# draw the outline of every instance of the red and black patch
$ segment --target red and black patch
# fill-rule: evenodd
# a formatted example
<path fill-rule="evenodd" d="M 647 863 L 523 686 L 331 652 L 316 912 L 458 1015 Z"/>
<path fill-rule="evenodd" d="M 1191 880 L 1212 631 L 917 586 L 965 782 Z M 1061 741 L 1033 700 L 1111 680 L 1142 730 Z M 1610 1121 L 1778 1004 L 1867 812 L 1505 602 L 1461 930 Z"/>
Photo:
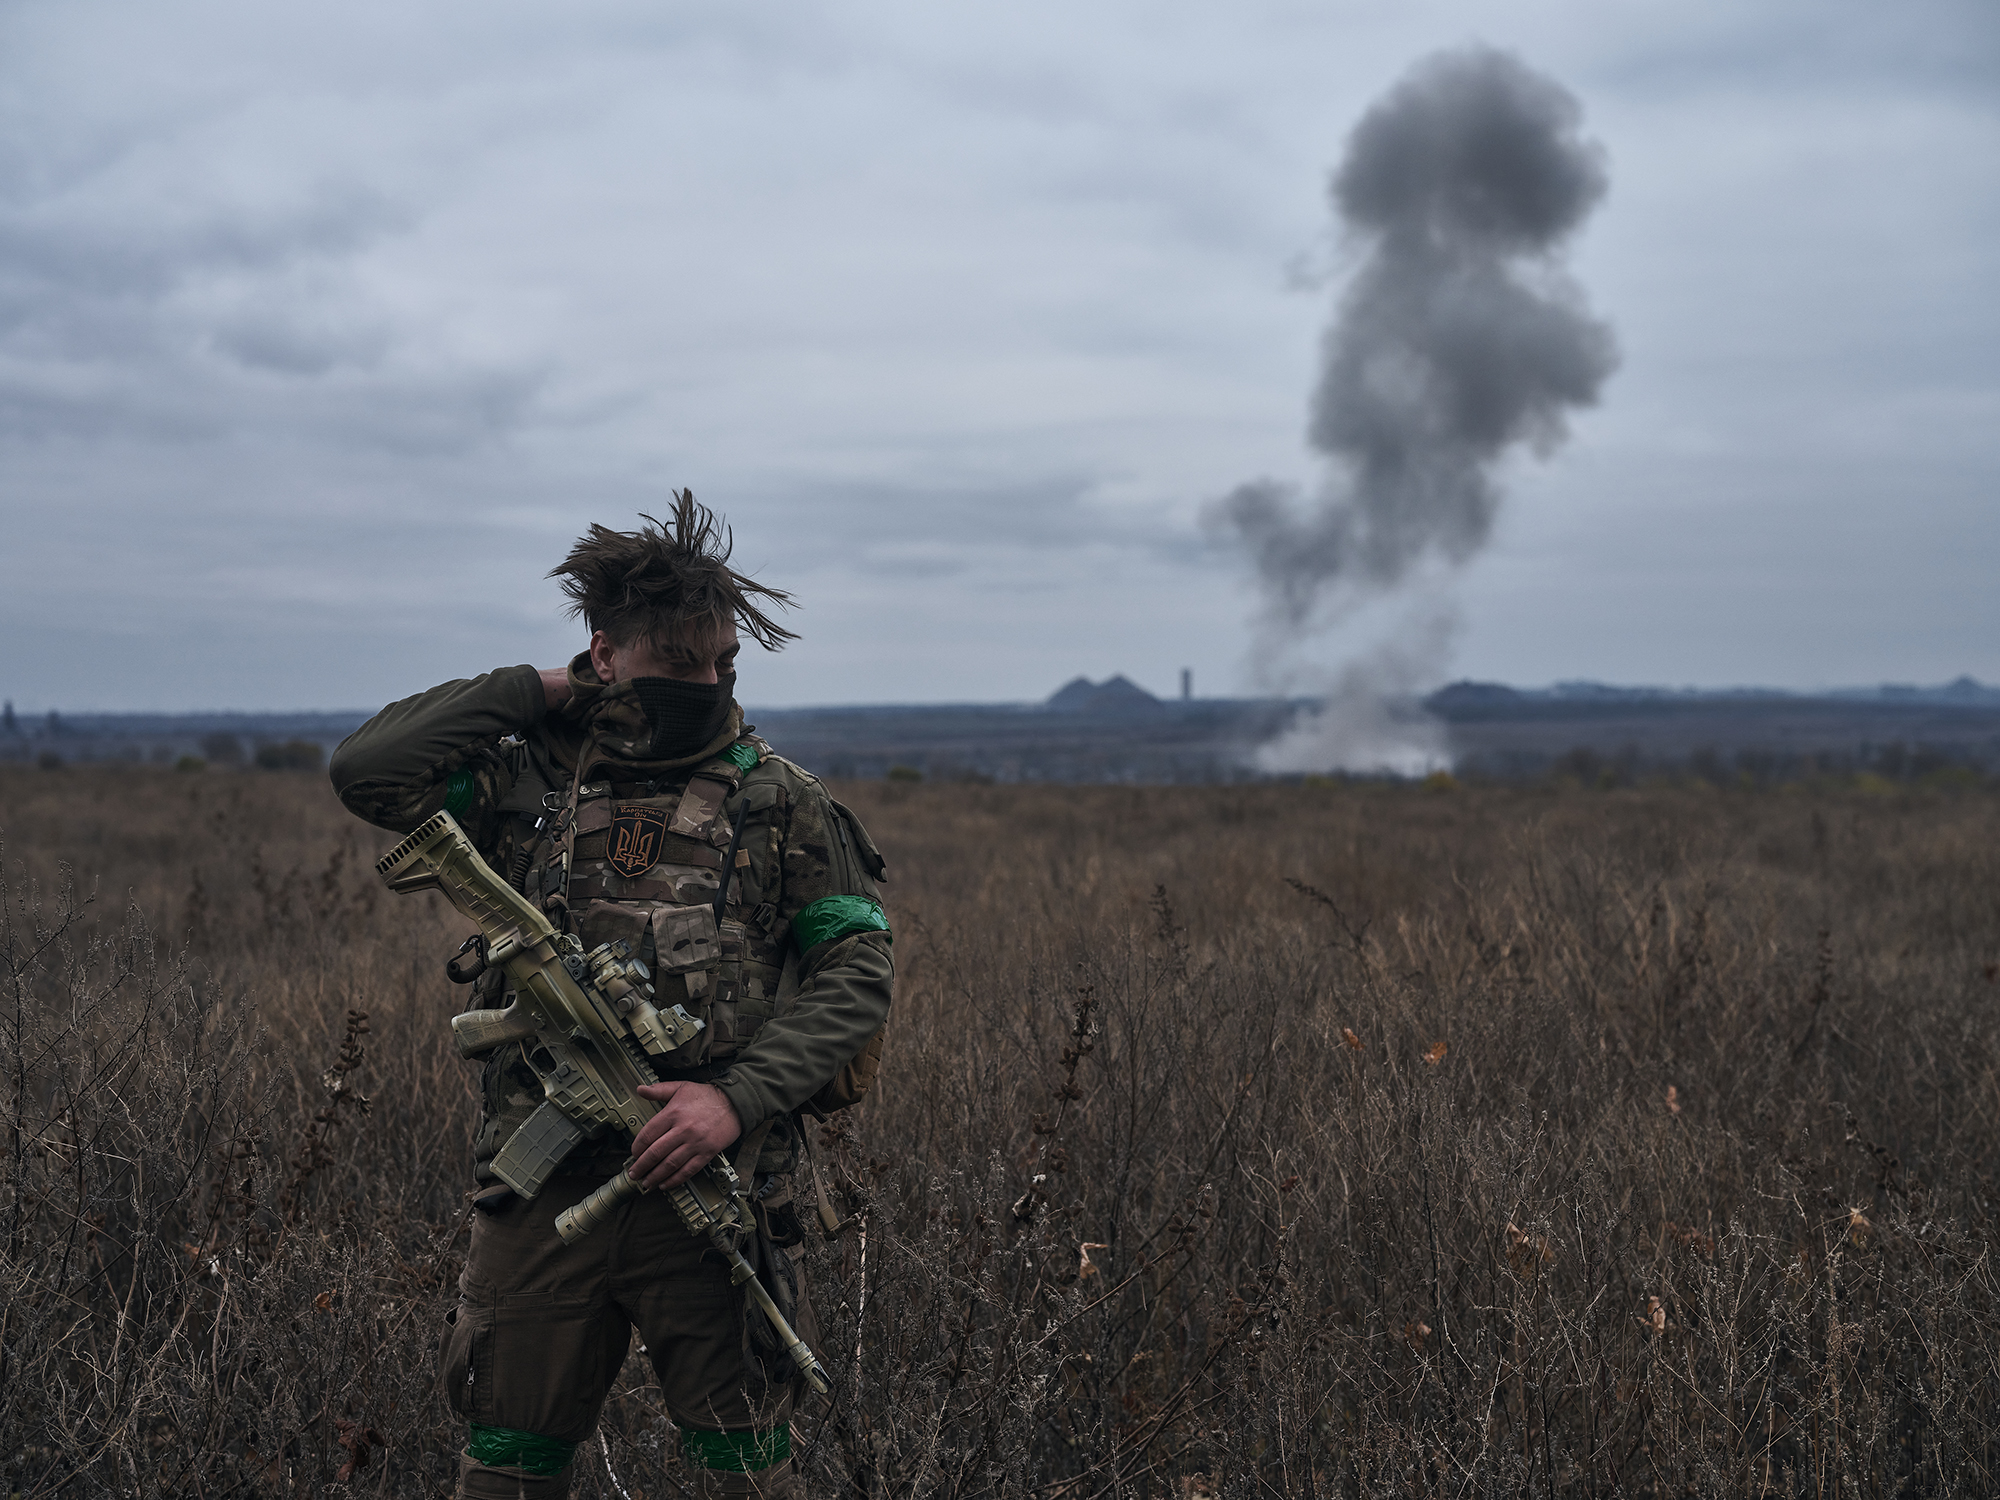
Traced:
<path fill-rule="evenodd" d="M 629 878 L 641 875 L 660 861 L 668 825 L 668 815 L 664 809 L 641 806 L 620 806 L 609 827 L 608 862 L 614 871 Z"/>

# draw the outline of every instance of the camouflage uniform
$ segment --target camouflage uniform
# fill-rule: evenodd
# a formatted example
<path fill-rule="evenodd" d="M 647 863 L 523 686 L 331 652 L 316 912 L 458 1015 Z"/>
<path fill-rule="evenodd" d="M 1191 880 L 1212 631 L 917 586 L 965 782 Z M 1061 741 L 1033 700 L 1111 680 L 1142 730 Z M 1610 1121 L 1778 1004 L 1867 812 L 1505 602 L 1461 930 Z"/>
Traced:
<path fill-rule="evenodd" d="M 330 774 L 349 810 L 390 832 L 404 832 L 442 808 L 452 812 L 491 864 L 588 946 L 625 937 L 655 973 L 662 1007 L 678 1002 L 708 1023 L 662 1075 L 711 1083 L 726 1096 L 743 1128 L 731 1158 L 757 1179 L 759 1275 L 812 1343 L 812 1311 L 797 1268 L 804 1240 L 789 1186 L 799 1144 L 793 1113 L 857 1064 L 866 1072 L 888 1011 L 893 976 L 888 928 L 879 903 L 880 856 L 859 823 L 814 777 L 772 753 L 732 708 L 727 730 L 698 754 L 669 762 L 649 758 L 653 733 L 629 682 L 604 686 L 581 655 L 570 665 L 571 700 L 549 712 L 537 669 L 523 666 L 441 686 L 385 709 L 335 751 Z M 617 1222 L 570 1248 L 554 1233 L 553 1217 L 624 1166 L 630 1137 L 609 1135 L 579 1146 L 539 1197 L 479 1214 L 443 1363 L 448 1396 L 474 1429 L 460 1481 L 462 1495 L 557 1496 L 567 1492 L 567 1451 L 589 1434 L 636 1325 L 706 1494 L 793 1494 L 787 1430 L 795 1382 L 714 1256 L 684 1230 L 661 1194 L 625 1204 Z M 500 1047 L 482 1066 L 482 1116 L 473 1151 L 475 1179 L 492 1183 L 491 1158 L 542 1098 L 541 1084 L 516 1047 Z M 690 963 L 675 942 L 676 911 L 713 902 L 725 860 L 731 875 L 717 952 Z M 502 970 L 482 974 L 467 1007 L 508 1004 Z"/>

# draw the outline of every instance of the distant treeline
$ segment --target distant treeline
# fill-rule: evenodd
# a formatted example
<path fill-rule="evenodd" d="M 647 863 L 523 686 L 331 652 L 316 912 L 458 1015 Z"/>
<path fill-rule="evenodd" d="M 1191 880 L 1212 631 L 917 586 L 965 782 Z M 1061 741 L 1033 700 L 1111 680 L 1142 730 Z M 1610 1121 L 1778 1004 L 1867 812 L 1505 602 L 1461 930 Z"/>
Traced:
<path fill-rule="evenodd" d="M 1722 786 L 1766 786 L 1865 776 L 1896 786 L 1972 784 L 2000 772 L 2000 694 L 1966 679 L 1939 689 L 1809 696 L 1762 693 L 1668 693 L 1577 685 L 1537 692 L 1466 682 L 1391 708 L 1414 737 L 1428 737 L 1454 775 L 1474 780 L 1613 788 L 1676 780 Z M 1077 784 L 1225 784 L 1272 779 L 1256 768 L 1256 750 L 1315 705 L 1304 699 L 1154 699 L 1116 678 L 1080 694 L 1073 683 L 1047 705 L 886 705 L 750 711 L 751 720 L 781 753 L 823 775 L 844 779 Z M 17 716 L 9 704 L 0 715 L 0 760 L 60 766 L 92 762 L 179 767 L 314 769 L 367 713 Z"/>
<path fill-rule="evenodd" d="M 75 764 L 124 764 L 169 767 L 180 772 L 203 771 L 210 766 L 281 771 L 318 770 L 325 762 L 326 752 L 320 744 L 311 740 L 259 741 L 247 746 L 239 736 L 219 732 L 200 737 L 198 753 L 159 742 L 148 748 L 134 742 L 119 744 L 110 755 L 92 753 L 98 746 L 87 743 L 75 758 Z M 43 742 L 24 754 L 0 752 L 0 759 L 31 760 L 43 770 L 59 770 L 73 762 L 54 744 Z"/>
<path fill-rule="evenodd" d="M 209 767 L 278 770 L 312 770 L 323 766 L 332 748 L 369 716 L 366 712 L 267 714 L 212 713 L 202 714 L 67 715 L 55 710 L 35 716 L 19 715 L 8 702 L 0 705 L 0 762 L 30 762 L 51 770 L 74 764 L 107 763 L 195 770 Z"/>

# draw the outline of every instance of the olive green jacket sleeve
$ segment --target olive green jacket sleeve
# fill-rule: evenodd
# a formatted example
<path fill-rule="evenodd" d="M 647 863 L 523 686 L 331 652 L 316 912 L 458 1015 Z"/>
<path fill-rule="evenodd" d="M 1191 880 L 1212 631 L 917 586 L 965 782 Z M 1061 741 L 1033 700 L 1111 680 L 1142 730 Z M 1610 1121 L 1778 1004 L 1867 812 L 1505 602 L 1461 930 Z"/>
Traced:
<path fill-rule="evenodd" d="M 771 1117 L 791 1111 L 813 1096 L 865 1047 L 889 1016 L 894 977 L 891 944 L 874 879 L 881 866 L 858 822 L 830 798 L 816 780 L 809 780 L 792 803 L 783 836 L 783 885 L 777 916 L 792 929 L 793 941 L 825 932 L 828 924 L 809 915 L 829 910 L 828 897 L 860 897 L 860 903 L 845 903 L 857 913 L 796 955 L 798 986 L 717 1082 L 747 1132 Z"/>
<path fill-rule="evenodd" d="M 330 778 L 343 804 L 364 820 L 401 834 L 449 803 L 477 842 L 484 842 L 479 824 L 495 809 L 516 775 L 516 763 L 498 744 L 503 735 L 527 735 L 544 717 L 545 699 L 538 668 L 522 665 L 444 684 L 386 707 L 339 745 L 329 763 Z"/>

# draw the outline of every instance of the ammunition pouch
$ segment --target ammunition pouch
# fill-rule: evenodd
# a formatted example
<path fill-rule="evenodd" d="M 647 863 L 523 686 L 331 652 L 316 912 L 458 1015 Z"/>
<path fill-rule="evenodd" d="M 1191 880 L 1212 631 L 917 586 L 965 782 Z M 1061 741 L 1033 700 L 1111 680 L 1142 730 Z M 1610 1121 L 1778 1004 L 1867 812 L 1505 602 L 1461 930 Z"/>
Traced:
<path fill-rule="evenodd" d="M 666 1076 L 684 1077 L 732 1059 L 771 1013 L 784 953 L 784 934 L 758 929 L 749 921 L 776 889 L 778 837 L 769 819 L 782 809 L 783 787 L 764 783 L 745 790 L 737 802 L 738 822 L 724 815 L 725 800 L 737 794 L 741 773 L 729 764 L 728 773 L 703 771 L 690 778 L 682 791 L 660 791 L 654 783 L 573 785 L 553 838 L 544 840 L 525 879 L 530 892 L 563 892 L 560 903 L 544 899 L 552 916 L 590 948 L 620 940 L 652 971 L 659 1009 L 679 1005 L 704 1024 L 698 1034 L 656 1060 Z"/>

